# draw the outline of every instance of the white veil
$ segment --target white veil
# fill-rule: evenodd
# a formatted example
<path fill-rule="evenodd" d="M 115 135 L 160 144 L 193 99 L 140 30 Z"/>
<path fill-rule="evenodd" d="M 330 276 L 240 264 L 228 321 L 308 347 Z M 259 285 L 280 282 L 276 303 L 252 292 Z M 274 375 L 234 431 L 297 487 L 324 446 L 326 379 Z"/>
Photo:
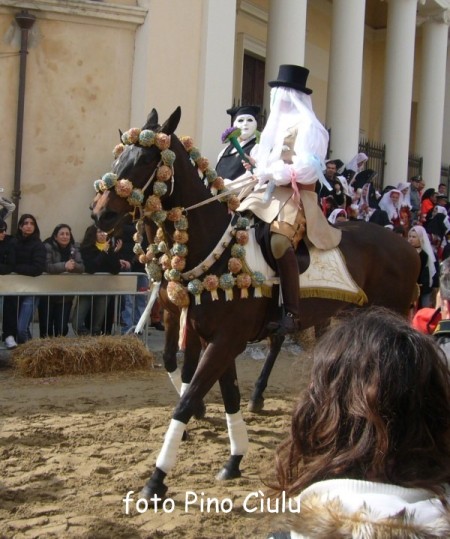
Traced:
<path fill-rule="evenodd" d="M 259 178 L 261 183 L 272 180 L 277 185 L 285 185 L 294 181 L 304 184 L 312 184 L 322 177 L 323 161 L 326 155 L 329 135 L 327 131 L 314 114 L 310 96 L 298 90 L 282 87 L 278 87 L 271 90 L 271 109 L 267 123 L 261 135 L 260 142 L 253 155 L 256 161 L 256 167 L 254 174 Z M 288 134 L 287 130 L 296 127 L 297 135 L 295 140 L 293 161 L 292 165 L 284 163 L 281 158 L 284 140 Z"/>

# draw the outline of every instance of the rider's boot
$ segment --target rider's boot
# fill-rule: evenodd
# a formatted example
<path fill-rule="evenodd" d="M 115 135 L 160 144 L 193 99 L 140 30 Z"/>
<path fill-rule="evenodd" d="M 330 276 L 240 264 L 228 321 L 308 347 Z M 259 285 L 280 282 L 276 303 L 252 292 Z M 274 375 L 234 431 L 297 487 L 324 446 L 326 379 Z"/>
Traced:
<path fill-rule="evenodd" d="M 300 313 L 299 288 L 299 270 L 295 253 L 293 247 L 289 247 L 281 257 L 276 260 L 277 264 L 283 301 L 284 313 L 280 322 L 270 323 L 268 327 L 277 333 L 283 335 L 295 333 L 300 329 L 299 317 Z"/>

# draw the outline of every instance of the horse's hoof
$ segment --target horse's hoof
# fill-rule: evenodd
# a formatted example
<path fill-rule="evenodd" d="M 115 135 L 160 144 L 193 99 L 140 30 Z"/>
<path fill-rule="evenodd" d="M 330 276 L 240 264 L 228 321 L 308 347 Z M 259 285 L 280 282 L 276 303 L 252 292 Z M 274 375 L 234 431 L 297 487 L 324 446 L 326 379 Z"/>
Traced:
<path fill-rule="evenodd" d="M 259 397 L 249 401 L 247 408 L 249 412 L 256 413 L 261 413 L 264 408 L 264 399 L 263 397 Z"/>
<path fill-rule="evenodd" d="M 143 488 L 140 493 L 140 497 L 149 500 L 154 500 L 154 496 L 156 495 L 158 500 L 163 501 L 166 499 L 166 495 L 168 488 L 165 484 L 152 484 L 151 479 Z"/>
<path fill-rule="evenodd" d="M 202 400 L 200 404 L 197 408 L 194 414 L 195 419 L 200 420 L 205 418 L 206 414 L 206 407 L 204 401 Z"/>
<path fill-rule="evenodd" d="M 216 480 L 222 481 L 235 479 L 241 477 L 241 473 L 239 469 L 228 469 L 225 465 L 220 472 L 216 475 Z"/>

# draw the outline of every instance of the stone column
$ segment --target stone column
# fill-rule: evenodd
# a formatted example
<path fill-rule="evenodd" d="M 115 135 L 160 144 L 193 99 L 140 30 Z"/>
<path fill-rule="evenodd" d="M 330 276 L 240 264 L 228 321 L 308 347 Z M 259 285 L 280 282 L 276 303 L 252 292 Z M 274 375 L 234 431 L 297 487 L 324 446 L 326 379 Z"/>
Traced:
<path fill-rule="evenodd" d="M 386 152 L 385 185 L 406 181 L 408 173 L 409 140 L 410 130 L 415 39 L 417 0 L 389 0 L 388 13 L 386 47 L 385 85 L 382 130 L 382 142 L 386 144 Z"/>
<path fill-rule="evenodd" d="M 332 24 L 327 101 L 327 116 L 326 124 L 331 130 L 330 156 L 334 159 L 338 158 L 346 163 L 358 152 L 362 79 L 362 72 L 364 37 L 365 0 L 334 0 L 332 10 Z"/>
<path fill-rule="evenodd" d="M 440 182 L 440 173 L 442 154 L 444 110 L 445 100 L 448 31 L 448 25 L 450 21 L 450 11 L 445 11 L 440 14 L 425 21 L 422 27 L 422 45 L 421 76 L 416 133 L 416 152 L 423 157 L 423 177 L 428 187 L 437 187 Z"/>
<path fill-rule="evenodd" d="M 305 53 L 306 23 L 307 0 L 270 0 L 269 13 L 267 43 L 267 52 L 265 72 L 265 90 L 264 107 L 269 111 L 269 99 L 270 89 L 267 85 L 268 81 L 276 79 L 278 72 L 279 64 L 289 64 L 304 65 Z"/>

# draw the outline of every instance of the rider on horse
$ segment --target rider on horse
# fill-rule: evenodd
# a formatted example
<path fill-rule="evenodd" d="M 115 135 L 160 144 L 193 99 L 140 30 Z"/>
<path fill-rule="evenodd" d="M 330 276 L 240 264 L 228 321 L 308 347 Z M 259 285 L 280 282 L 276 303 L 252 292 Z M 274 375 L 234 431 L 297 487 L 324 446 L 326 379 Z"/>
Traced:
<path fill-rule="evenodd" d="M 269 82 L 271 107 L 269 118 L 261 135 L 260 144 L 255 147 L 251 155 L 252 164 L 255 168 L 252 175 L 258 179 L 256 187 L 242 202 L 237 211 L 250 210 L 261 219 L 270 225 L 270 247 L 276 262 L 279 275 L 284 313 L 282 320 L 271 328 L 282 334 L 293 333 L 299 329 L 299 271 L 295 251 L 301 239 L 306 235 L 309 241 L 319 249 L 331 249 L 340 243 L 341 231 L 329 225 L 318 205 L 315 185 L 318 179 L 323 180 L 322 165 L 328 147 L 328 133 L 313 113 L 310 95 L 313 91 L 305 86 L 309 70 L 303 67 L 294 65 L 281 65 L 277 80 Z"/>

